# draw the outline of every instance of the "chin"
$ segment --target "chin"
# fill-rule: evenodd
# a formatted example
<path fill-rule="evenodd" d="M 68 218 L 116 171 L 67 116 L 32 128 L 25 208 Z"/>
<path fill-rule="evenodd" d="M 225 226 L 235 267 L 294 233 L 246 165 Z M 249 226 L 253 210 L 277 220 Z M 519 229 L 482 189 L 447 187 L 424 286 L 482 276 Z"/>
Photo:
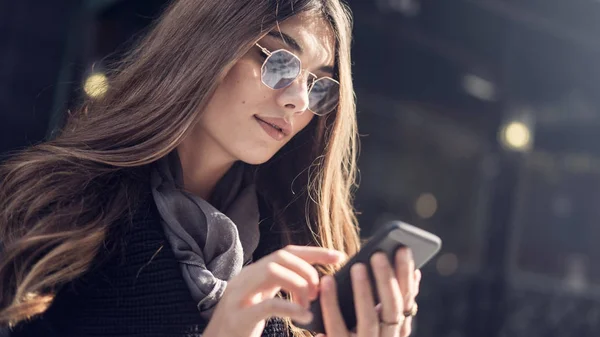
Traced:
<path fill-rule="evenodd" d="M 248 152 L 238 157 L 240 161 L 252 165 L 260 165 L 265 163 L 271 159 L 274 155 L 274 153 L 248 153 Z"/>

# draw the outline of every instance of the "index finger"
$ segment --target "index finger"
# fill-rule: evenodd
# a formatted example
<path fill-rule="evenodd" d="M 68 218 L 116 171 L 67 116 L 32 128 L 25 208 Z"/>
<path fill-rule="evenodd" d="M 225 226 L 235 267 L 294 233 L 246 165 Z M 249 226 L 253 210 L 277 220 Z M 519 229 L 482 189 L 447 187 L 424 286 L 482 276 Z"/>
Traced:
<path fill-rule="evenodd" d="M 346 260 L 346 254 L 342 252 L 335 250 L 321 247 L 311 246 L 305 246 L 289 245 L 282 249 L 301 258 L 307 262 L 312 264 L 315 263 L 329 264 L 336 263 L 340 263 Z"/>

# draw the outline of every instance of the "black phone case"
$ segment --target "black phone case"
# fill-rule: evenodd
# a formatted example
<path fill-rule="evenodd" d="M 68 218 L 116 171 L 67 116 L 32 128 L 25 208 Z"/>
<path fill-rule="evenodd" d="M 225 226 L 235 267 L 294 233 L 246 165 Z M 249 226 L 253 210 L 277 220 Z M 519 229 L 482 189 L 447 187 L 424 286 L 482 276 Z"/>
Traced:
<path fill-rule="evenodd" d="M 354 306 L 354 301 L 350 273 L 350 269 L 353 264 L 358 262 L 363 263 L 367 266 L 368 273 L 371 280 L 371 284 L 375 286 L 375 280 L 373 272 L 370 267 L 370 257 L 375 253 L 380 251 L 385 253 L 393 265 L 396 250 L 406 245 L 387 234 L 402 227 L 403 222 L 395 221 L 387 224 L 380 228 L 375 234 L 361 249 L 357 254 L 353 257 L 334 275 L 337 287 L 338 299 L 340 303 L 340 310 L 349 330 L 353 329 L 356 325 L 357 321 Z M 324 333 L 325 331 L 319 297 L 310 304 L 310 310 L 313 314 L 313 321 L 306 325 L 294 322 L 296 326 L 318 333 Z M 419 268 L 425 263 L 438 251 L 436 250 L 421 261 L 415 261 L 415 267 Z M 375 303 L 379 303 L 376 287 L 372 286 Z"/>

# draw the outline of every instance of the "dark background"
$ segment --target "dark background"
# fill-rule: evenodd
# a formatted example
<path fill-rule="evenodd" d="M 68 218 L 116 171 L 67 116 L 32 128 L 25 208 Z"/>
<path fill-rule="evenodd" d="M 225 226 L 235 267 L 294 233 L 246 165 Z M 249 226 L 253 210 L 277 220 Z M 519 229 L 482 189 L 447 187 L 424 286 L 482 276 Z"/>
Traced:
<path fill-rule="evenodd" d="M 423 269 L 424 278 L 419 299 L 420 310 L 415 337 L 540 336 L 597 336 L 600 329 L 600 265 L 595 262 L 600 256 L 598 217 L 600 212 L 600 94 L 600 1 L 586 0 L 349 0 L 355 16 L 353 57 L 362 144 L 360 161 L 361 183 L 356 202 L 365 238 L 387 218 L 398 218 L 437 233 L 445 241 L 441 254 Z M 155 17 L 165 0 L 1 0 L 0 5 L 0 156 L 47 138 L 70 105 L 82 92 L 82 85 L 93 70 L 101 72 L 103 61 L 112 52 L 126 48 L 129 40 Z M 521 133 L 504 132 L 524 127 L 530 141 L 515 147 Z"/>

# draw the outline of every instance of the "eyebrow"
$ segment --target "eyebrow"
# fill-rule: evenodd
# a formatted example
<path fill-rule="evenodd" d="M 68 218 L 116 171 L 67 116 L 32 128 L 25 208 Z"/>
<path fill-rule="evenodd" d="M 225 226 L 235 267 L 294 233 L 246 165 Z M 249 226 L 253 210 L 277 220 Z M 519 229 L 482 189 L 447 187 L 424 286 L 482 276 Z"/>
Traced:
<path fill-rule="evenodd" d="M 294 51 L 301 54 L 305 51 L 300 44 L 293 38 L 287 34 L 280 31 L 269 31 L 267 35 L 277 39 L 289 47 Z M 321 66 L 318 70 L 325 73 L 333 75 L 334 73 L 334 67 L 330 66 Z"/>

